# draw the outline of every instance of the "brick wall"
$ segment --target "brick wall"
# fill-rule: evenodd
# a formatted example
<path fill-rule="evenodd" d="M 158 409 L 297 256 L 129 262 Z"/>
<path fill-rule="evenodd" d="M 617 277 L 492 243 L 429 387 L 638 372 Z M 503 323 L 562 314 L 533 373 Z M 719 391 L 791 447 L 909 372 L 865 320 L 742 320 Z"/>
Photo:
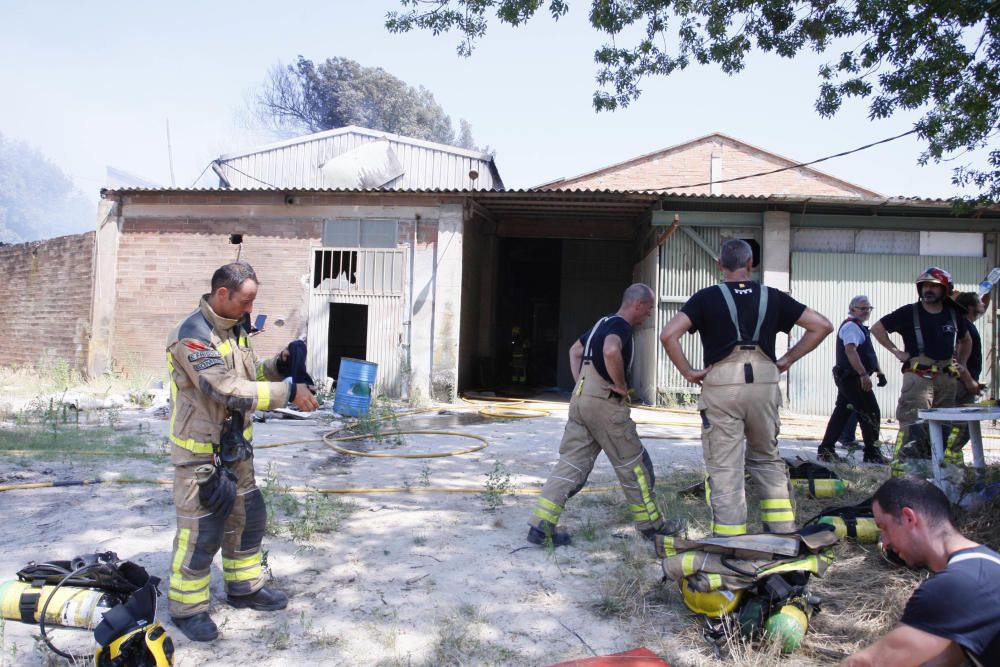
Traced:
<path fill-rule="evenodd" d="M 236 232 L 244 235 L 240 258 L 252 264 L 261 282 L 253 312 L 269 315 L 265 331 L 253 338 L 255 350 L 262 357 L 273 355 L 293 338 L 304 334 L 308 311 L 309 248 L 320 246 L 321 226 L 316 220 L 179 219 L 125 218 L 120 239 L 112 357 L 117 365 L 142 369 L 166 375 L 165 342 L 174 326 L 197 307 L 201 295 L 209 292 L 212 273 L 220 266 L 236 259 L 239 246 L 230 244 L 229 235 Z M 284 327 L 273 326 L 277 315 L 285 319 Z"/>
<path fill-rule="evenodd" d="M 790 162 L 779 157 L 723 137 L 713 137 L 697 143 L 685 145 L 659 155 L 573 180 L 558 183 L 555 187 L 564 188 L 634 190 L 665 190 L 695 194 L 710 194 L 710 186 L 683 188 L 679 186 L 711 181 L 711 162 L 713 154 L 721 156 L 722 173 L 718 180 L 722 180 L 786 167 Z M 849 184 L 809 168 L 798 168 L 766 176 L 719 184 L 717 194 L 726 195 L 788 195 L 870 197 L 876 193 Z"/>
<path fill-rule="evenodd" d="M 67 361 L 74 369 L 84 369 L 86 364 L 91 310 L 94 243 L 94 231 L 41 241 L 0 247 L 0 311 L 2 318 L 0 341 L 0 366 L 33 366 L 44 356 Z"/>

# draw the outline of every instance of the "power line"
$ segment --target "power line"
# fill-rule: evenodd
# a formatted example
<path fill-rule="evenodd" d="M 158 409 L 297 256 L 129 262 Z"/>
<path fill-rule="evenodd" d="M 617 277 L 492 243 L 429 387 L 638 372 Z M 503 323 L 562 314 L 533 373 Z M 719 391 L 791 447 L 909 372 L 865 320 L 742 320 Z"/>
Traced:
<path fill-rule="evenodd" d="M 832 159 L 852 154 L 871 148 L 875 146 L 893 141 L 918 132 L 917 127 L 906 132 L 849 150 L 830 155 L 810 161 L 799 163 L 776 169 L 727 179 L 682 185 L 675 185 L 650 188 L 636 188 L 642 190 L 676 190 L 738 181 L 782 172 L 812 165 Z"/>
<path fill-rule="evenodd" d="M 281 189 L 276 186 L 255 177 L 237 168 L 231 164 L 226 163 L 225 166 L 243 175 L 252 180 L 267 186 L 273 189 Z"/>

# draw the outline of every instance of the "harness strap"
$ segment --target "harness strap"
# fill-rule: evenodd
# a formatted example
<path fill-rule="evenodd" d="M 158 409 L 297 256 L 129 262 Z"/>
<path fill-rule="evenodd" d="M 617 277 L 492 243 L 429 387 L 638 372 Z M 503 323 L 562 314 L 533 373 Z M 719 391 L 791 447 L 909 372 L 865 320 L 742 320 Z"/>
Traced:
<path fill-rule="evenodd" d="M 915 302 L 912 306 L 913 325 L 917 346 L 917 355 L 923 355 L 925 347 L 920 324 L 919 311 L 920 304 Z M 953 354 L 955 353 L 957 344 L 957 321 L 954 309 L 946 307 L 951 318 L 953 327 L 952 342 Z"/>
<path fill-rule="evenodd" d="M 732 321 L 737 334 L 737 344 L 744 343 L 752 343 L 757 344 L 759 340 L 761 327 L 766 313 L 768 298 L 768 291 L 767 287 L 763 285 L 758 285 L 761 287 L 758 311 L 758 315 L 753 337 L 750 341 L 746 341 L 740 326 L 736 306 L 732 294 L 724 283 L 718 285 L 727 306 Z"/>
<path fill-rule="evenodd" d="M 590 332 L 585 344 L 582 360 L 593 360 L 593 355 L 591 349 L 591 342 L 598 328 L 607 321 L 616 317 L 620 318 L 621 316 L 617 314 L 607 316 L 603 317 L 595 323 Z M 634 343 L 634 335 L 630 340 L 631 344 L 631 353 L 628 366 L 626 369 L 626 374 L 627 378 L 631 377 L 631 371 L 635 356 Z"/>

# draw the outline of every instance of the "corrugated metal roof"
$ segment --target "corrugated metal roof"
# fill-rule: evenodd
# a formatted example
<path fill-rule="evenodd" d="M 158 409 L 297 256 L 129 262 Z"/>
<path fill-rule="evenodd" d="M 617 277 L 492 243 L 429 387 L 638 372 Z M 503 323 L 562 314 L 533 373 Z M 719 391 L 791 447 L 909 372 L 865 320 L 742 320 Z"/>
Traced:
<path fill-rule="evenodd" d="M 503 184 L 491 155 L 479 152 L 354 126 L 349 126 L 263 146 L 247 152 L 222 156 L 214 161 L 230 185 L 237 188 L 264 186 L 275 189 L 290 188 L 324 188 L 331 184 L 321 167 L 335 158 L 356 154 L 361 147 L 376 142 L 384 142 L 395 163 L 397 160 L 403 174 L 382 185 L 379 189 L 456 188 L 473 190 L 502 188 Z M 360 164 L 359 176 L 365 173 Z"/>

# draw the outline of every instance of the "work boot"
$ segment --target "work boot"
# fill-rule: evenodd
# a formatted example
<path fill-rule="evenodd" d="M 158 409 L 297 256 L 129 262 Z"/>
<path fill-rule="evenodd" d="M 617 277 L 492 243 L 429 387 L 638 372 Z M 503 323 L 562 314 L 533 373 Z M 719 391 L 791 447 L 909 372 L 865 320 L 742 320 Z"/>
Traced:
<path fill-rule="evenodd" d="M 864 450 L 863 459 L 863 463 L 870 463 L 882 465 L 888 464 L 889 462 L 882 454 L 880 450 L 877 446 L 874 445 L 870 446 L 865 446 Z"/>
<path fill-rule="evenodd" d="M 828 463 L 841 462 L 845 459 L 837 454 L 833 446 L 820 445 L 817 451 L 817 460 Z"/>
<path fill-rule="evenodd" d="M 538 545 L 545 545 L 550 540 L 553 547 L 565 546 L 571 544 L 571 536 L 565 531 L 556 530 L 554 526 L 547 526 L 548 530 L 547 532 L 533 526 L 529 530 L 527 538 L 528 542 Z"/>
<path fill-rule="evenodd" d="M 254 593 L 243 596 L 237 596 L 231 595 L 227 596 L 227 600 L 230 605 L 236 608 L 249 608 L 260 611 L 276 611 L 286 608 L 288 601 L 287 595 L 280 591 L 263 587 Z"/>
<path fill-rule="evenodd" d="M 171 616 L 172 621 L 190 641 L 205 642 L 215 640 L 218 636 L 218 627 L 207 612 L 202 612 L 192 616 L 180 618 Z"/>
<path fill-rule="evenodd" d="M 666 519 L 663 524 L 656 528 L 650 528 L 642 529 L 640 532 L 644 539 L 653 541 L 657 535 L 670 536 L 676 536 L 684 532 L 687 526 L 687 521 L 681 518 L 679 519 Z"/>

